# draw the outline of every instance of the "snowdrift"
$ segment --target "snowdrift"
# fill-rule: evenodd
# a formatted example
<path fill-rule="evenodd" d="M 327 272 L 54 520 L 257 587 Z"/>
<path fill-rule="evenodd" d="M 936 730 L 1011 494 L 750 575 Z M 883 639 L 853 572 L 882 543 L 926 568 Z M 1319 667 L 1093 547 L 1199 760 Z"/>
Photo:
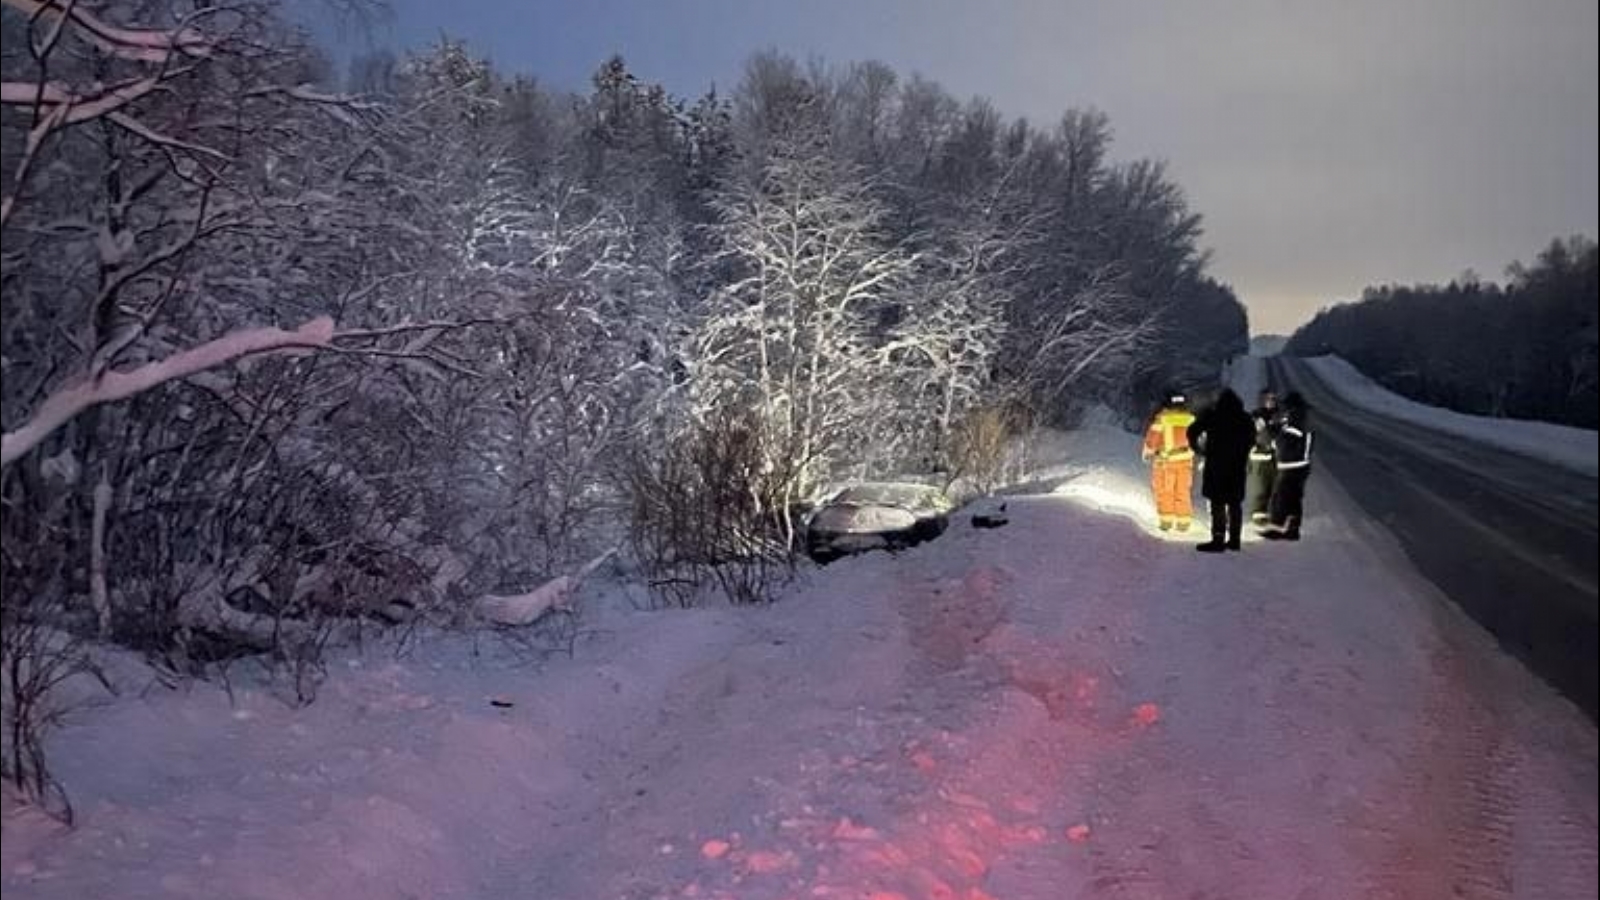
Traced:
<path fill-rule="evenodd" d="M 1542 422 L 1474 416 L 1422 404 L 1395 394 L 1374 382 L 1342 358 L 1331 355 L 1305 360 L 1327 387 L 1346 401 L 1373 412 L 1405 419 L 1421 425 L 1550 462 L 1592 476 L 1597 475 L 1597 455 L 1600 451 L 1597 432 Z"/>

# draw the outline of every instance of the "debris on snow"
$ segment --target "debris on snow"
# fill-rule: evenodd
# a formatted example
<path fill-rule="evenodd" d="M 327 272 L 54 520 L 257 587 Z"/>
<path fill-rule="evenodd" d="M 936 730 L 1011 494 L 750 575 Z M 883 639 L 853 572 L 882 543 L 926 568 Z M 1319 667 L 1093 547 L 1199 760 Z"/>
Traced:
<path fill-rule="evenodd" d="M 1006 514 L 1007 504 L 1002 501 L 997 508 L 981 509 L 973 514 L 971 518 L 971 523 L 974 528 L 985 529 L 999 528 L 1009 523 L 1009 519 Z"/>
<path fill-rule="evenodd" d="M 1146 727 L 1156 724 L 1161 718 L 1160 707 L 1154 703 L 1146 702 L 1138 705 L 1134 710 L 1132 716 L 1133 723 L 1140 727 Z"/>
<path fill-rule="evenodd" d="M 872 827 L 858 825 L 847 816 L 839 819 L 832 831 L 832 835 L 835 839 L 843 841 L 859 841 L 876 840 L 880 838 L 879 832 Z"/>
<path fill-rule="evenodd" d="M 747 871 L 757 874 L 773 874 L 792 870 L 798 867 L 798 859 L 792 851 L 779 851 L 761 850 L 748 853 L 743 860 L 743 866 Z"/>

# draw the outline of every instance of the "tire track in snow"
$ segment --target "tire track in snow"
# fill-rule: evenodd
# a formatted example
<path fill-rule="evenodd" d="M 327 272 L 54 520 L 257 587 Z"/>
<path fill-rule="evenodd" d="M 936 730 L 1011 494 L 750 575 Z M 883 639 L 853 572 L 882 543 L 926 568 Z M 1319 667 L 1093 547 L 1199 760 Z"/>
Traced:
<path fill-rule="evenodd" d="M 1597 879 L 1593 803 L 1586 823 L 1577 796 L 1595 796 L 1595 734 L 1574 708 L 1497 648 L 1491 638 L 1416 573 L 1390 539 L 1364 518 L 1343 488 L 1331 482 L 1323 492 L 1343 529 L 1356 539 L 1354 564 L 1390 572 L 1400 589 L 1396 629 L 1414 636 L 1427 665 L 1419 674 L 1421 702 L 1399 720 L 1410 725 L 1393 740 L 1372 750 L 1394 755 L 1394 768 L 1352 818 L 1348 829 L 1370 864 L 1359 895 L 1376 900 L 1446 897 L 1455 900 L 1563 900 L 1595 896 Z M 1581 784 L 1580 793 L 1556 794 L 1551 786 L 1566 781 Z M 1540 746 L 1549 733 L 1566 738 L 1560 746 Z"/>
<path fill-rule="evenodd" d="M 1225 762 L 1249 759 L 1252 738 L 1268 744 L 1281 742 L 1285 726 L 1275 706 L 1251 703 L 1255 688 L 1227 678 L 1227 672 L 1244 672 L 1272 655 L 1271 647 L 1279 636 L 1254 591 L 1239 591 L 1236 609 L 1221 608 L 1195 587 L 1198 580 L 1244 574 L 1234 563 L 1195 557 L 1188 546 L 1156 544 L 1147 563 L 1143 619 L 1134 627 L 1147 641 L 1140 654 L 1122 661 L 1162 706 L 1163 722 L 1129 744 L 1126 754 L 1109 760 L 1095 780 L 1095 797 L 1104 823 L 1092 858 L 1091 896 L 1122 900 L 1199 896 L 1293 896 L 1262 886 L 1250 830 L 1252 791 Z M 1248 631 L 1227 627 L 1239 620 L 1255 622 L 1259 627 Z M 1203 644 L 1209 652 L 1198 655 L 1185 644 Z"/>
<path fill-rule="evenodd" d="M 1577 715 L 1564 701 L 1549 703 L 1537 695 L 1545 689 L 1511 661 L 1496 658 L 1497 650 L 1460 615 L 1440 615 L 1440 632 L 1428 702 L 1417 730 L 1422 739 L 1404 761 L 1396 799 L 1396 808 L 1414 811 L 1409 820 L 1391 821 L 1388 835 L 1395 843 L 1379 874 L 1373 896 L 1399 898 L 1438 895 L 1465 900 L 1575 900 L 1595 896 L 1597 886 L 1594 756 L 1594 734 L 1554 747 L 1540 739 L 1549 732 L 1567 733 L 1565 719 Z"/>
<path fill-rule="evenodd" d="M 1575 785 L 1565 794 L 1550 781 L 1531 776 L 1543 769 L 1537 758 L 1530 758 L 1524 771 L 1529 775 L 1520 780 L 1523 801 L 1514 819 L 1517 854 L 1513 861 L 1513 880 L 1518 896 L 1560 898 L 1588 898 L 1596 895 L 1596 873 L 1600 866 L 1600 856 L 1597 852 L 1595 820 L 1581 821 L 1568 809 L 1574 796 L 1586 796 L 1592 799 L 1596 796 L 1595 785 Z M 1522 847 L 1538 848 L 1531 852 L 1523 852 Z"/>
<path fill-rule="evenodd" d="M 1143 626 L 1153 597 L 1161 592 L 1158 558 L 1169 549 L 1193 553 L 1187 544 L 1160 545 L 1121 520 L 1082 518 L 1059 500 L 1039 500 L 1026 504 L 1014 526 L 1024 530 L 992 550 L 1018 574 L 1012 605 L 1014 616 L 987 647 L 1006 676 L 1002 687 L 1019 693 L 1035 706 L 1033 718 L 1013 727 L 1032 727 L 1049 749 L 1012 762 L 1012 768 L 1028 768 L 1033 791 L 1054 801 L 1047 810 L 1052 840 L 1000 861 L 987 885 L 1000 898 L 1102 897 L 1139 899 L 1170 896 L 1152 862 L 1168 847 L 1153 819 L 1141 821 L 1135 811 L 1139 794 L 1162 776 L 1159 759 L 1138 748 L 1158 738 L 1158 729 L 1131 716 L 1146 696 L 1130 686 L 1122 668 L 1154 649 Z M 1093 571 L 1093 579 L 1075 578 L 1079 566 Z"/>
<path fill-rule="evenodd" d="M 1123 829 L 1107 814 L 1106 847 L 1094 854 L 1093 896 L 1137 898 L 1183 896 L 1369 898 L 1454 896 L 1473 898 L 1593 896 L 1593 871 L 1562 876 L 1561 893 L 1512 892 L 1512 864 L 1529 850 L 1517 827 L 1527 808 L 1525 742 L 1486 694 L 1477 669 L 1497 655 L 1487 643 L 1467 653 L 1436 645 L 1429 608 L 1369 554 L 1342 521 L 1319 521 L 1312 544 L 1250 552 L 1237 562 L 1211 563 L 1180 552 L 1162 553 L 1147 572 L 1147 658 L 1126 661 L 1148 691 L 1159 694 L 1166 714 L 1155 734 L 1131 745 L 1132 756 L 1109 761 L 1096 776 L 1102 808 L 1135 820 Z M 1197 596 L 1193 583 L 1215 578 L 1229 587 Z M 1584 847 L 1582 834 L 1556 829 L 1555 841 Z M 1537 813 L 1539 821 L 1561 821 L 1562 804 Z M 1330 583 L 1346 587 L 1349 596 L 1325 589 Z M 1525 677 L 1517 686 L 1542 695 Z M 1589 890 L 1569 895 L 1568 882 Z"/>
<path fill-rule="evenodd" d="M 967 665 L 969 658 L 1006 618 L 1006 604 L 1002 593 L 1011 576 L 1005 569 L 994 566 L 974 566 L 958 578 L 935 578 L 916 581 L 896 593 L 896 606 L 907 627 L 923 673 L 931 675 L 958 671 Z"/>
<path fill-rule="evenodd" d="M 881 890 L 883 897 L 1042 900 L 1073 896 L 1072 883 L 1089 892 L 1087 846 L 1068 842 L 1067 828 L 1088 816 L 1079 788 L 1083 771 L 1098 765 L 1128 739 L 1117 727 L 1128 704 L 1116 694 L 1105 648 L 1126 643 L 1126 634 L 1104 627 L 1114 610 L 1126 610 L 1128 594 L 1097 579 L 1092 597 L 1069 577 L 1053 577 L 1036 566 L 1040 545 L 1060 542 L 1054 517 L 1033 515 L 1033 501 L 1021 501 L 1008 540 L 959 531 L 937 549 L 903 556 L 919 575 L 894 596 L 915 657 L 908 666 L 917 681 L 907 702 L 950 727 L 938 729 L 927 715 L 904 750 L 922 780 L 893 819 L 858 823 L 846 820 L 835 831 L 844 835 L 812 895 L 857 899 Z M 1056 576 L 1066 576 L 1071 561 L 1119 554 L 1142 539 L 1117 523 L 1095 528 L 1085 538 L 1093 545 L 1068 556 Z M 1137 568 L 1129 566 L 1116 569 L 1129 591 L 1138 589 Z M 1090 627 L 1065 641 L 1063 618 Z M 1036 501 L 1048 510 L 1057 501 Z"/>
<path fill-rule="evenodd" d="M 1390 848 L 1369 891 L 1373 897 L 1401 899 L 1432 894 L 1464 900 L 1509 900 L 1513 897 L 1510 866 L 1513 841 L 1513 818 L 1517 803 L 1515 752 L 1502 737 L 1502 729 L 1490 711 L 1475 704 L 1464 689 L 1455 660 L 1441 658 L 1419 726 L 1420 745 L 1403 761 L 1401 782 L 1393 787 L 1399 808 L 1413 811 L 1409 821 L 1390 819 L 1371 833 Z"/>

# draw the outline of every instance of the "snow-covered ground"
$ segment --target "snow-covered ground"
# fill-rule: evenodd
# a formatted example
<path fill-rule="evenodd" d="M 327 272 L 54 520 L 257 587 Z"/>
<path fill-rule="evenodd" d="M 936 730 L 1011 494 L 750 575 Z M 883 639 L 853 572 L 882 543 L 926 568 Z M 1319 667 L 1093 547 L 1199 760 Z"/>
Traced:
<path fill-rule="evenodd" d="M 293 711 L 248 684 L 173 692 L 150 686 L 125 666 L 123 698 L 79 716 L 53 743 L 60 773 L 79 806 L 80 827 L 65 833 L 27 810 L 8 810 L 2 866 L 6 898 L 156 897 L 257 900 L 398 898 L 1000 900 L 1096 898 L 1586 898 L 1596 895 L 1596 730 L 1435 595 L 1325 478 L 1313 479 L 1306 542 L 1211 558 L 1152 530 L 1137 438 L 1101 420 L 1035 441 L 1033 492 L 1009 497 L 1009 526 L 977 531 L 960 519 L 942 539 L 897 555 L 872 554 L 809 571 L 771 608 L 641 612 L 604 581 L 584 589 L 582 638 L 571 655 L 533 664 L 500 637 L 433 641 L 403 660 L 375 650 L 343 656 L 314 706 Z"/>
<path fill-rule="evenodd" d="M 1342 398 L 1359 407 L 1547 461 L 1594 476 L 1600 468 L 1600 436 L 1595 431 L 1541 422 L 1473 416 L 1418 403 L 1389 391 L 1371 380 L 1342 358 L 1330 355 L 1306 360 L 1324 384 Z"/>

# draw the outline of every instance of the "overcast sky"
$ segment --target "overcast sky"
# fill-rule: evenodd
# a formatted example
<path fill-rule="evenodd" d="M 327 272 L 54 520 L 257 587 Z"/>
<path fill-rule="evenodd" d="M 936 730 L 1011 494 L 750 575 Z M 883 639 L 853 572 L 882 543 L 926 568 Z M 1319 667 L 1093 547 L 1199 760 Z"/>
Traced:
<path fill-rule="evenodd" d="M 1236 287 L 1258 333 L 1291 330 L 1323 304 L 1355 296 L 1368 283 L 1448 280 L 1468 267 L 1497 280 L 1511 259 L 1528 259 L 1553 236 L 1596 233 L 1600 194 L 1600 100 L 1596 0 L 1205 0 L 973 0 L 569 0 L 391 0 L 394 16 L 371 39 L 380 45 L 416 48 L 447 30 L 510 70 L 526 72 L 555 87 L 581 88 L 602 59 L 618 51 L 637 75 L 691 97 L 712 83 L 730 87 L 751 51 L 768 48 L 840 62 L 876 59 L 935 78 L 956 96 L 983 95 L 1008 113 L 1049 125 L 1069 106 L 1096 106 L 1109 113 L 1117 138 L 1115 156 L 1164 158 L 1205 221 L 1216 275 Z"/>

